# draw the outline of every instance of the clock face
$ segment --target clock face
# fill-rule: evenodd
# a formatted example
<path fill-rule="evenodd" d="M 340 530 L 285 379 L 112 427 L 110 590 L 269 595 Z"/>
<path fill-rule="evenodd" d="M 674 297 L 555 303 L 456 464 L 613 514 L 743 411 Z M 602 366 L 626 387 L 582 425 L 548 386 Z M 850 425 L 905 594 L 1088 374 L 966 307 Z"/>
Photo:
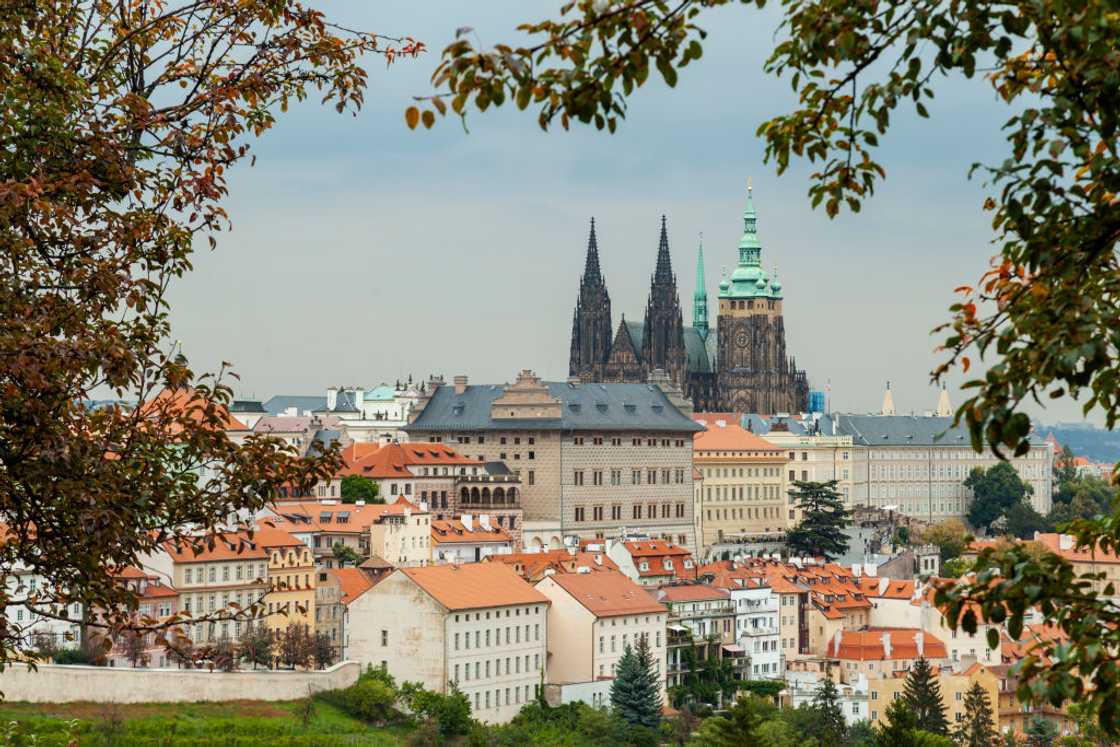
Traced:
<path fill-rule="evenodd" d="M 739 330 L 735 337 L 735 341 L 736 345 L 740 348 L 746 348 L 749 341 L 748 336 L 745 330 Z"/>

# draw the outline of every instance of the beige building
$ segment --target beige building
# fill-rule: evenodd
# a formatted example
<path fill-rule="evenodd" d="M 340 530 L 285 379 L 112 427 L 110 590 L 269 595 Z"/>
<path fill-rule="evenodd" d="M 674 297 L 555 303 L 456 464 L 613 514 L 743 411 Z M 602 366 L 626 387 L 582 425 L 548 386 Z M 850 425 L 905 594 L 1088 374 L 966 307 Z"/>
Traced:
<path fill-rule="evenodd" d="M 349 604 L 375 584 L 373 578 L 361 569 L 349 567 L 317 570 L 315 619 L 316 617 L 316 631 L 326 634 L 334 645 L 337 661 L 345 660 L 348 652 L 346 647 L 348 612 Z"/>
<path fill-rule="evenodd" d="M 951 730 L 955 730 L 966 717 L 964 704 L 967 693 L 974 683 L 978 682 L 987 694 L 994 716 L 1000 700 L 1000 680 L 990 669 L 975 663 L 967 671 L 957 672 L 944 668 L 938 671 L 937 680 Z M 872 726 L 883 726 L 887 723 L 886 712 L 891 703 L 902 696 L 907 679 L 907 671 L 893 671 L 889 676 L 868 678 L 869 694 L 869 720 Z M 997 730 L 997 719 L 993 719 L 992 727 Z"/>
<path fill-rule="evenodd" d="M 695 434 L 693 440 L 694 465 L 703 475 L 702 517 L 703 533 L 702 542 L 705 546 L 737 537 L 778 534 L 786 529 L 790 517 L 785 470 L 787 462 L 786 452 L 743 428 L 737 422 L 720 417 L 714 418 L 705 417 L 707 430 Z"/>
<path fill-rule="evenodd" d="M 614 536 L 623 528 L 675 541 L 696 550 L 693 510 L 692 434 L 702 429 L 678 408 L 687 406 L 674 388 L 643 384 L 544 382 L 526 369 L 510 385 L 468 385 L 466 376 L 457 376 L 451 386 L 434 382 L 407 431 L 411 439 L 450 443 L 458 451 L 489 461 L 502 461 L 519 474 L 522 487 L 523 545 L 559 549 L 566 536 L 588 538 Z"/>
<path fill-rule="evenodd" d="M 275 632 L 281 632 L 293 624 L 300 626 L 307 632 L 315 633 L 316 573 L 314 558 L 310 549 L 300 540 L 281 530 L 267 526 L 261 526 L 254 531 L 253 540 L 268 553 L 268 592 L 266 599 L 268 616 L 266 620 L 267 627 Z"/>
<path fill-rule="evenodd" d="M 349 604 L 348 657 L 364 665 L 383 666 L 399 681 L 415 681 L 436 692 L 447 692 L 448 682 L 455 682 L 469 699 L 474 717 L 489 723 L 507 722 L 536 695 L 546 661 L 549 632 L 549 599 L 519 577 L 509 566 L 497 562 L 398 569 Z"/>
<path fill-rule="evenodd" d="M 535 588 L 552 602 L 549 614 L 548 682 L 554 684 L 583 683 L 614 676 L 615 669 L 627 646 L 634 647 L 640 638 L 645 638 L 651 650 L 664 696 L 666 665 L 666 630 L 668 610 L 648 592 L 617 571 L 603 571 L 592 573 L 567 573 L 548 576 L 539 582 Z"/>
<path fill-rule="evenodd" d="M 394 566 L 425 566 L 430 560 L 430 513 L 404 499 L 388 504 L 346 504 L 336 500 L 277 503 L 271 510 L 268 522 L 299 539 L 312 549 L 318 566 L 329 568 L 336 567 L 332 548 L 341 543 L 364 558 L 375 556 L 382 558 Z"/>
<path fill-rule="evenodd" d="M 852 504 L 893 508 L 903 514 L 931 521 L 965 516 L 972 498 L 971 491 L 962 484 L 974 468 L 990 469 L 1001 461 L 988 449 L 978 453 L 973 451 L 966 426 L 953 426 L 951 417 L 904 415 L 858 415 L 836 414 L 831 417 L 835 434 L 853 437 Z M 1047 514 L 1051 510 L 1053 446 L 1041 438 L 1031 440 L 1031 451 L 1020 457 L 1010 457 L 1009 461 L 1024 482 L 1032 487 L 1031 504 L 1040 514 Z"/>
<path fill-rule="evenodd" d="M 784 450 L 788 459 L 785 470 L 788 485 L 796 481 L 827 482 L 833 480 L 837 482 L 837 491 L 847 506 L 852 506 L 854 450 L 852 437 L 847 435 L 824 435 L 801 428 L 796 433 L 787 423 L 777 422 L 761 437 Z"/>

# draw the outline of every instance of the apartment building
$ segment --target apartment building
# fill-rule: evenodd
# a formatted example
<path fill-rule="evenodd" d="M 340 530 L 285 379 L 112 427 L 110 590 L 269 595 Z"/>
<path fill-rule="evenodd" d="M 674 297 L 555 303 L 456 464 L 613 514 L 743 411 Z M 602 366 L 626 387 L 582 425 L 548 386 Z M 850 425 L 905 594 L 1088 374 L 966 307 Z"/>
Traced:
<path fill-rule="evenodd" d="M 505 723 L 536 695 L 547 660 L 550 599 L 519 577 L 512 569 L 498 562 L 399 568 L 349 604 L 348 656 L 364 665 L 383 666 L 399 681 L 413 681 L 438 692 L 447 692 L 448 682 L 455 682 L 471 702 L 473 716 L 489 723 Z"/>
<path fill-rule="evenodd" d="M 792 517 L 789 510 L 788 485 L 785 472 L 788 460 L 785 451 L 741 427 L 736 421 L 713 417 L 692 416 L 705 424 L 708 429 L 693 435 L 694 465 L 703 476 L 702 512 L 703 546 L 729 539 L 783 533 Z"/>
<path fill-rule="evenodd" d="M 284 531 L 270 526 L 259 526 L 253 533 L 253 541 L 267 553 L 268 593 L 266 597 L 267 612 L 266 625 L 268 629 L 278 633 L 293 625 L 301 626 L 308 633 L 315 632 L 316 568 L 312 552 L 303 542 Z"/>
<path fill-rule="evenodd" d="M 475 563 L 491 556 L 512 553 L 514 548 L 512 538 L 509 533 L 497 525 L 491 517 L 485 514 L 479 515 L 463 514 L 457 519 L 431 521 L 431 557 L 433 563 Z"/>
<path fill-rule="evenodd" d="M 667 636 L 667 683 L 669 687 L 682 684 L 693 674 L 703 670 L 710 659 L 732 661 L 733 672 L 736 679 L 749 679 L 749 661 L 742 647 L 736 644 L 735 629 L 736 615 L 729 593 L 725 590 L 699 583 L 684 583 L 664 586 L 648 591 L 668 609 Z"/>
<path fill-rule="evenodd" d="M 487 562 L 500 562 L 513 568 L 522 578 L 531 583 L 536 583 L 551 573 L 584 573 L 608 571 L 618 571 L 618 567 L 605 553 L 601 547 L 594 550 L 580 551 L 566 549 L 549 551 L 526 552 L 492 555 L 482 559 Z"/>
<path fill-rule="evenodd" d="M 133 622 L 165 622 L 178 612 L 178 592 L 157 575 L 146 572 L 133 566 L 127 566 L 116 571 L 112 574 L 119 584 L 133 592 L 137 601 L 136 611 L 129 616 Z M 159 632 L 149 632 L 142 635 L 125 631 L 113 636 L 105 653 L 106 665 L 112 667 L 167 667 L 172 663 L 165 641 L 173 641 L 179 631 L 175 626 Z M 90 633 L 96 644 L 105 637 L 101 634 L 104 629 L 93 628 Z M 100 617 L 100 610 L 95 610 L 94 617 Z"/>
<path fill-rule="evenodd" d="M 636 646 L 639 639 L 645 639 L 650 648 L 664 696 L 666 665 L 666 628 L 669 610 L 643 589 L 618 571 L 559 573 L 547 576 L 535 586 L 549 601 L 548 682 L 555 684 L 589 683 L 602 678 L 613 678 L 618 663 L 627 648 Z"/>
<path fill-rule="evenodd" d="M 343 568 L 321 569 L 317 571 L 315 618 L 316 631 L 327 635 L 334 645 L 337 660 L 341 661 L 347 658 L 347 628 L 349 604 L 374 585 L 375 581 L 372 576 L 359 568 Z"/>
<path fill-rule="evenodd" d="M 885 678 L 890 679 L 898 675 L 904 677 L 918 659 L 924 658 L 936 667 L 948 667 L 948 652 L 943 642 L 931 633 L 915 628 L 897 628 L 870 627 L 860 630 L 838 630 L 824 651 L 824 657 L 838 665 L 842 681 L 849 682 L 861 675 L 872 681 Z"/>
<path fill-rule="evenodd" d="M 697 576 L 697 566 L 691 552 L 688 548 L 663 539 L 626 537 L 616 540 L 607 540 L 606 545 L 606 554 L 617 566 L 622 573 L 640 585 L 646 587 L 654 587 L 680 580 L 695 580 Z"/>
<path fill-rule="evenodd" d="M 67 601 L 64 595 L 45 577 L 20 564 L 10 570 L 3 578 L 5 597 L 12 601 L 5 605 L 4 614 L 8 628 L 7 635 L 20 641 L 20 645 L 30 648 L 48 644 L 59 649 L 72 649 L 78 647 L 80 639 L 80 625 L 83 618 L 83 609 L 80 603 Z M 52 616 L 39 614 L 37 610 L 42 605 Z M 19 599 L 30 603 L 18 603 Z"/>
<path fill-rule="evenodd" d="M 455 449 L 488 461 L 502 461 L 521 476 L 525 545 L 560 549 L 565 536 L 593 538 L 615 536 L 624 528 L 656 537 L 669 538 L 692 549 L 696 548 L 692 476 L 692 434 L 702 429 L 678 409 L 679 393 L 651 384 L 544 382 L 526 369 L 510 385 L 469 385 L 466 376 L 456 376 L 453 385 L 434 384 L 420 404 L 414 421 L 405 428 L 411 439 L 451 444 Z"/>
<path fill-rule="evenodd" d="M 144 560 L 144 570 L 152 570 L 171 580 L 171 586 L 179 591 L 180 610 L 194 618 L 208 616 L 215 619 L 188 624 L 186 633 L 195 645 L 239 638 L 246 624 L 268 613 L 269 572 L 270 556 L 268 550 L 244 532 L 216 534 L 207 538 L 198 538 L 199 546 L 195 547 L 186 541 L 164 543 L 163 553 L 157 553 Z M 263 605 L 248 613 L 236 612 L 258 604 Z"/>
<path fill-rule="evenodd" d="M 342 544 L 364 558 L 381 557 L 395 567 L 425 565 L 430 561 L 430 513 L 402 498 L 391 504 L 348 504 L 333 500 L 282 502 L 269 509 L 267 519 L 261 519 L 297 538 L 311 548 L 318 566 L 328 568 L 336 567 L 333 547 Z"/>
<path fill-rule="evenodd" d="M 967 693 L 974 683 L 978 683 L 984 688 L 995 715 L 999 700 L 999 677 L 991 670 L 982 665 L 974 664 L 965 671 L 958 672 L 948 668 L 936 669 L 936 676 L 950 729 L 956 729 L 966 716 L 964 704 Z M 869 719 L 873 726 L 882 726 L 887 722 L 886 711 L 892 701 L 902 696 L 908 676 L 908 671 L 897 670 L 886 676 L 869 679 L 871 709 L 869 713 Z M 993 718 L 993 728 L 997 728 L 997 721 Z"/>

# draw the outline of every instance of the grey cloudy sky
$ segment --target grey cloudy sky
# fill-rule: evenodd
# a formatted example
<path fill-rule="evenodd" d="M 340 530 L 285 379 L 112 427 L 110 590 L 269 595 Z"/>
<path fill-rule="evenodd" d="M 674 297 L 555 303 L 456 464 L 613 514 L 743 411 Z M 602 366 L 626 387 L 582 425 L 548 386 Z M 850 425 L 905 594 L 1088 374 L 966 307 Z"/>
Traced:
<path fill-rule="evenodd" d="M 401 116 L 412 95 L 426 93 L 439 53 L 460 26 L 472 26 L 485 44 L 514 39 L 515 24 L 554 13 L 555 2 L 352 1 L 323 3 L 324 10 L 349 26 L 391 34 L 412 34 L 433 51 L 389 68 L 371 59 L 367 106 L 356 119 L 313 104 L 298 106 L 255 146 L 257 165 L 234 173 L 228 205 L 235 231 L 220 237 L 219 249 L 196 254 L 195 271 L 173 290 L 174 330 L 197 369 L 212 370 L 222 360 L 232 361 L 241 376 L 239 395 L 318 393 L 331 384 L 371 385 L 409 375 L 467 373 L 475 381 L 508 382 L 524 367 L 550 378 L 566 377 L 571 316 L 584 256 L 588 217 L 595 216 L 616 326 L 620 313 L 641 317 L 654 264 L 659 216 L 666 213 L 682 303 L 690 316 L 697 237 L 703 231 L 713 320 L 720 266 L 734 266 L 746 178 L 752 175 L 765 264 L 777 263 L 785 289 L 787 345 L 818 389 L 831 381 L 834 410 L 877 410 L 888 379 L 900 411 L 930 409 L 937 399 L 927 374 L 936 361 L 930 329 L 946 318 L 954 287 L 980 277 L 993 250 L 988 219 L 980 210 L 982 184 L 965 180 L 971 162 L 1004 158 L 998 127 L 1007 116 L 985 82 L 941 81 L 932 124 L 907 113 L 897 117 L 882 150 L 889 177 L 861 213 L 830 220 L 806 201 L 808 167 L 800 164 L 780 178 L 762 162 L 763 146 L 754 134 L 759 122 L 792 106 L 789 84 L 763 76 L 762 64 L 774 40 L 778 16 L 749 7 L 725 8 L 702 17 L 710 34 L 703 59 L 683 71 L 675 91 L 652 79 L 632 101 L 628 118 L 615 136 L 588 129 L 542 134 L 531 115 L 511 109 L 471 116 L 469 134 L 451 119 L 429 132 L 408 132 Z M 1049 410 L 1047 421 L 1075 418 L 1073 406 Z"/>

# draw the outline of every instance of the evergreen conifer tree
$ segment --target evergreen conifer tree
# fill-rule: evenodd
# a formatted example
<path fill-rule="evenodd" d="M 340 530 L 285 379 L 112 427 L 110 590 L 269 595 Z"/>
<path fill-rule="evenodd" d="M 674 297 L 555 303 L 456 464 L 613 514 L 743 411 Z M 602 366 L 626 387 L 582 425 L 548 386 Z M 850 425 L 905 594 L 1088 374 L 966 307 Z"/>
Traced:
<path fill-rule="evenodd" d="M 611 688 L 611 700 L 613 708 L 620 717 L 633 726 L 643 726 L 655 729 L 660 725 L 661 703 L 657 679 L 653 669 L 653 660 L 648 644 L 644 638 L 640 638 L 636 650 L 627 645 L 616 667 L 615 678 Z"/>
<path fill-rule="evenodd" d="M 813 734 L 821 747 L 840 747 L 846 744 L 847 732 L 847 727 L 839 701 L 839 692 L 833 680 L 829 676 L 824 676 L 814 696 L 812 707 L 815 712 L 816 721 L 813 730 Z"/>
<path fill-rule="evenodd" d="M 994 747 L 999 744 L 998 736 L 993 725 L 993 711 L 987 694 L 982 686 L 976 681 L 966 694 L 964 704 L 964 719 L 955 736 L 959 747 Z"/>
<path fill-rule="evenodd" d="M 843 530 L 848 523 L 849 513 L 836 489 L 838 481 L 810 482 L 795 481 L 790 492 L 791 502 L 804 513 L 799 525 L 787 532 L 787 546 L 790 553 L 795 555 L 822 556 L 831 561 L 844 554 L 848 547 L 848 537 Z"/>
<path fill-rule="evenodd" d="M 913 714 L 918 729 L 936 734 L 948 736 L 949 728 L 945 707 L 940 691 L 940 685 L 928 661 L 923 657 L 917 660 L 910 672 L 901 698 Z"/>
<path fill-rule="evenodd" d="M 885 720 L 875 729 L 877 747 L 912 747 L 913 735 L 916 728 L 916 720 L 915 715 L 904 699 L 900 698 L 893 701 L 888 707 L 885 714 Z"/>

